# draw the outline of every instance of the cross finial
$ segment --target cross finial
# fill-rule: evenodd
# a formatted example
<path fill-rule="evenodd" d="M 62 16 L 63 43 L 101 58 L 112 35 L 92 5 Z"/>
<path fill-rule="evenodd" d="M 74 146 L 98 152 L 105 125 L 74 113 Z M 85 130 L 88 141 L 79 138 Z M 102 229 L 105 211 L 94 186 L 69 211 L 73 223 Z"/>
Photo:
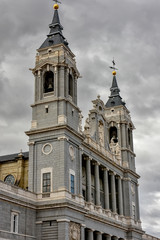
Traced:
<path fill-rule="evenodd" d="M 115 66 L 115 62 L 113 57 L 112 64 L 113 62 L 113 68 Z"/>
<path fill-rule="evenodd" d="M 112 61 L 113 66 L 110 66 L 111 69 L 118 70 L 115 66 L 116 65 L 114 59 L 114 57 Z"/>

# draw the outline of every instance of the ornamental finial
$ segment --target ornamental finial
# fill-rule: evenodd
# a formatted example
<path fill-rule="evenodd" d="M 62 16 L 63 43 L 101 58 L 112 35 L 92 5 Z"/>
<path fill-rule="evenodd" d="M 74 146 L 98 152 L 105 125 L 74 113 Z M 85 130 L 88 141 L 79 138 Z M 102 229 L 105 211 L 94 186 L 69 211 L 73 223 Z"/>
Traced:
<path fill-rule="evenodd" d="M 116 71 L 115 70 L 119 70 L 114 66 L 116 65 L 114 59 L 113 57 L 112 64 L 114 65 L 109 67 L 115 71 L 112 72 L 113 75 L 116 75 Z"/>
<path fill-rule="evenodd" d="M 53 7 L 56 11 L 57 9 L 58 11 L 59 7 L 58 3 L 62 4 L 61 3 L 61 2 L 57 0 L 53 0 L 55 3 Z"/>

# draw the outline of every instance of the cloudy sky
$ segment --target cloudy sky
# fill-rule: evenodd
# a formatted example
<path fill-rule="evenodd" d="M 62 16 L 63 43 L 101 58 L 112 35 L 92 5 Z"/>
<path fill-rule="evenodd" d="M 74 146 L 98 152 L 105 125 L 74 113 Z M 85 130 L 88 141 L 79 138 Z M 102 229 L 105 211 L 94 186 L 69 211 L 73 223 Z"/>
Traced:
<path fill-rule="evenodd" d="M 61 23 L 64 27 L 64 35 L 67 39 L 70 45 L 71 50 L 76 54 L 77 64 L 79 70 L 83 78 L 79 79 L 79 102 L 78 104 L 82 111 L 85 119 L 92 106 L 91 101 L 100 94 L 102 100 L 106 103 L 108 97 L 112 79 L 112 75 L 109 66 L 114 56 L 118 70 L 117 79 L 121 91 L 121 95 L 126 102 L 127 106 L 131 113 L 132 119 L 136 127 L 134 134 L 135 151 L 137 156 L 136 160 L 137 168 L 137 173 L 141 174 L 140 185 L 140 193 L 141 217 L 143 229 L 148 233 L 160 237 L 160 122 L 160 32 L 159 28 L 160 22 L 160 0 L 154 0 L 71 0 L 62 1 L 59 12 L 60 14 Z M 0 106 L 0 155 L 18 152 L 22 149 L 28 151 L 27 142 L 28 140 L 23 131 L 29 130 L 31 118 L 31 110 L 30 106 L 33 102 L 33 95 L 34 79 L 29 69 L 35 66 L 34 65 L 36 50 L 41 45 L 49 31 L 48 24 L 51 23 L 53 11 L 51 0 L 0 0 Z"/>

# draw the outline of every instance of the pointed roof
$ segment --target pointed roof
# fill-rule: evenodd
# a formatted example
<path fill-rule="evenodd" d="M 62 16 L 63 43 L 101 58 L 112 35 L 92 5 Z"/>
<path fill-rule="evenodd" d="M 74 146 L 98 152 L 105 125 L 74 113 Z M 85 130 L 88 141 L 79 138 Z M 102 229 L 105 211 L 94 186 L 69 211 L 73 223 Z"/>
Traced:
<path fill-rule="evenodd" d="M 110 94 L 109 98 L 105 106 L 108 107 L 120 106 L 121 105 L 125 106 L 125 102 L 123 102 L 121 97 L 119 93 L 120 93 L 120 88 L 119 90 L 116 77 L 116 73 L 114 70 L 113 75 L 113 79 L 111 89 L 110 87 L 111 95 Z"/>
<path fill-rule="evenodd" d="M 68 46 L 68 42 L 67 41 L 63 35 L 62 31 L 63 29 L 62 24 L 61 26 L 60 21 L 58 11 L 56 8 L 54 11 L 54 14 L 52 22 L 49 26 L 50 30 L 49 35 L 48 33 L 47 38 L 44 42 L 40 47 L 39 49 L 45 48 L 51 46 L 59 44 L 61 44 L 61 43 L 65 45 L 66 46 Z"/>

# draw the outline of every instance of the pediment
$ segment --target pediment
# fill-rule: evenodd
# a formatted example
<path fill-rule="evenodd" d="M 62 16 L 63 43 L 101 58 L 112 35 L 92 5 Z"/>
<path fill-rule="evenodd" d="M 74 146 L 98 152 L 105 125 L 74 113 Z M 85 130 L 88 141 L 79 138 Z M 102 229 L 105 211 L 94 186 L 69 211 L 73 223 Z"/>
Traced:
<path fill-rule="evenodd" d="M 42 63 L 38 65 L 33 69 L 31 70 L 35 72 L 37 72 L 35 71 L 41 70 L 47 66 L 48 65 L 54 66 L 58 65 L 54 62 L 48 61 L 43 61 Z"/>

